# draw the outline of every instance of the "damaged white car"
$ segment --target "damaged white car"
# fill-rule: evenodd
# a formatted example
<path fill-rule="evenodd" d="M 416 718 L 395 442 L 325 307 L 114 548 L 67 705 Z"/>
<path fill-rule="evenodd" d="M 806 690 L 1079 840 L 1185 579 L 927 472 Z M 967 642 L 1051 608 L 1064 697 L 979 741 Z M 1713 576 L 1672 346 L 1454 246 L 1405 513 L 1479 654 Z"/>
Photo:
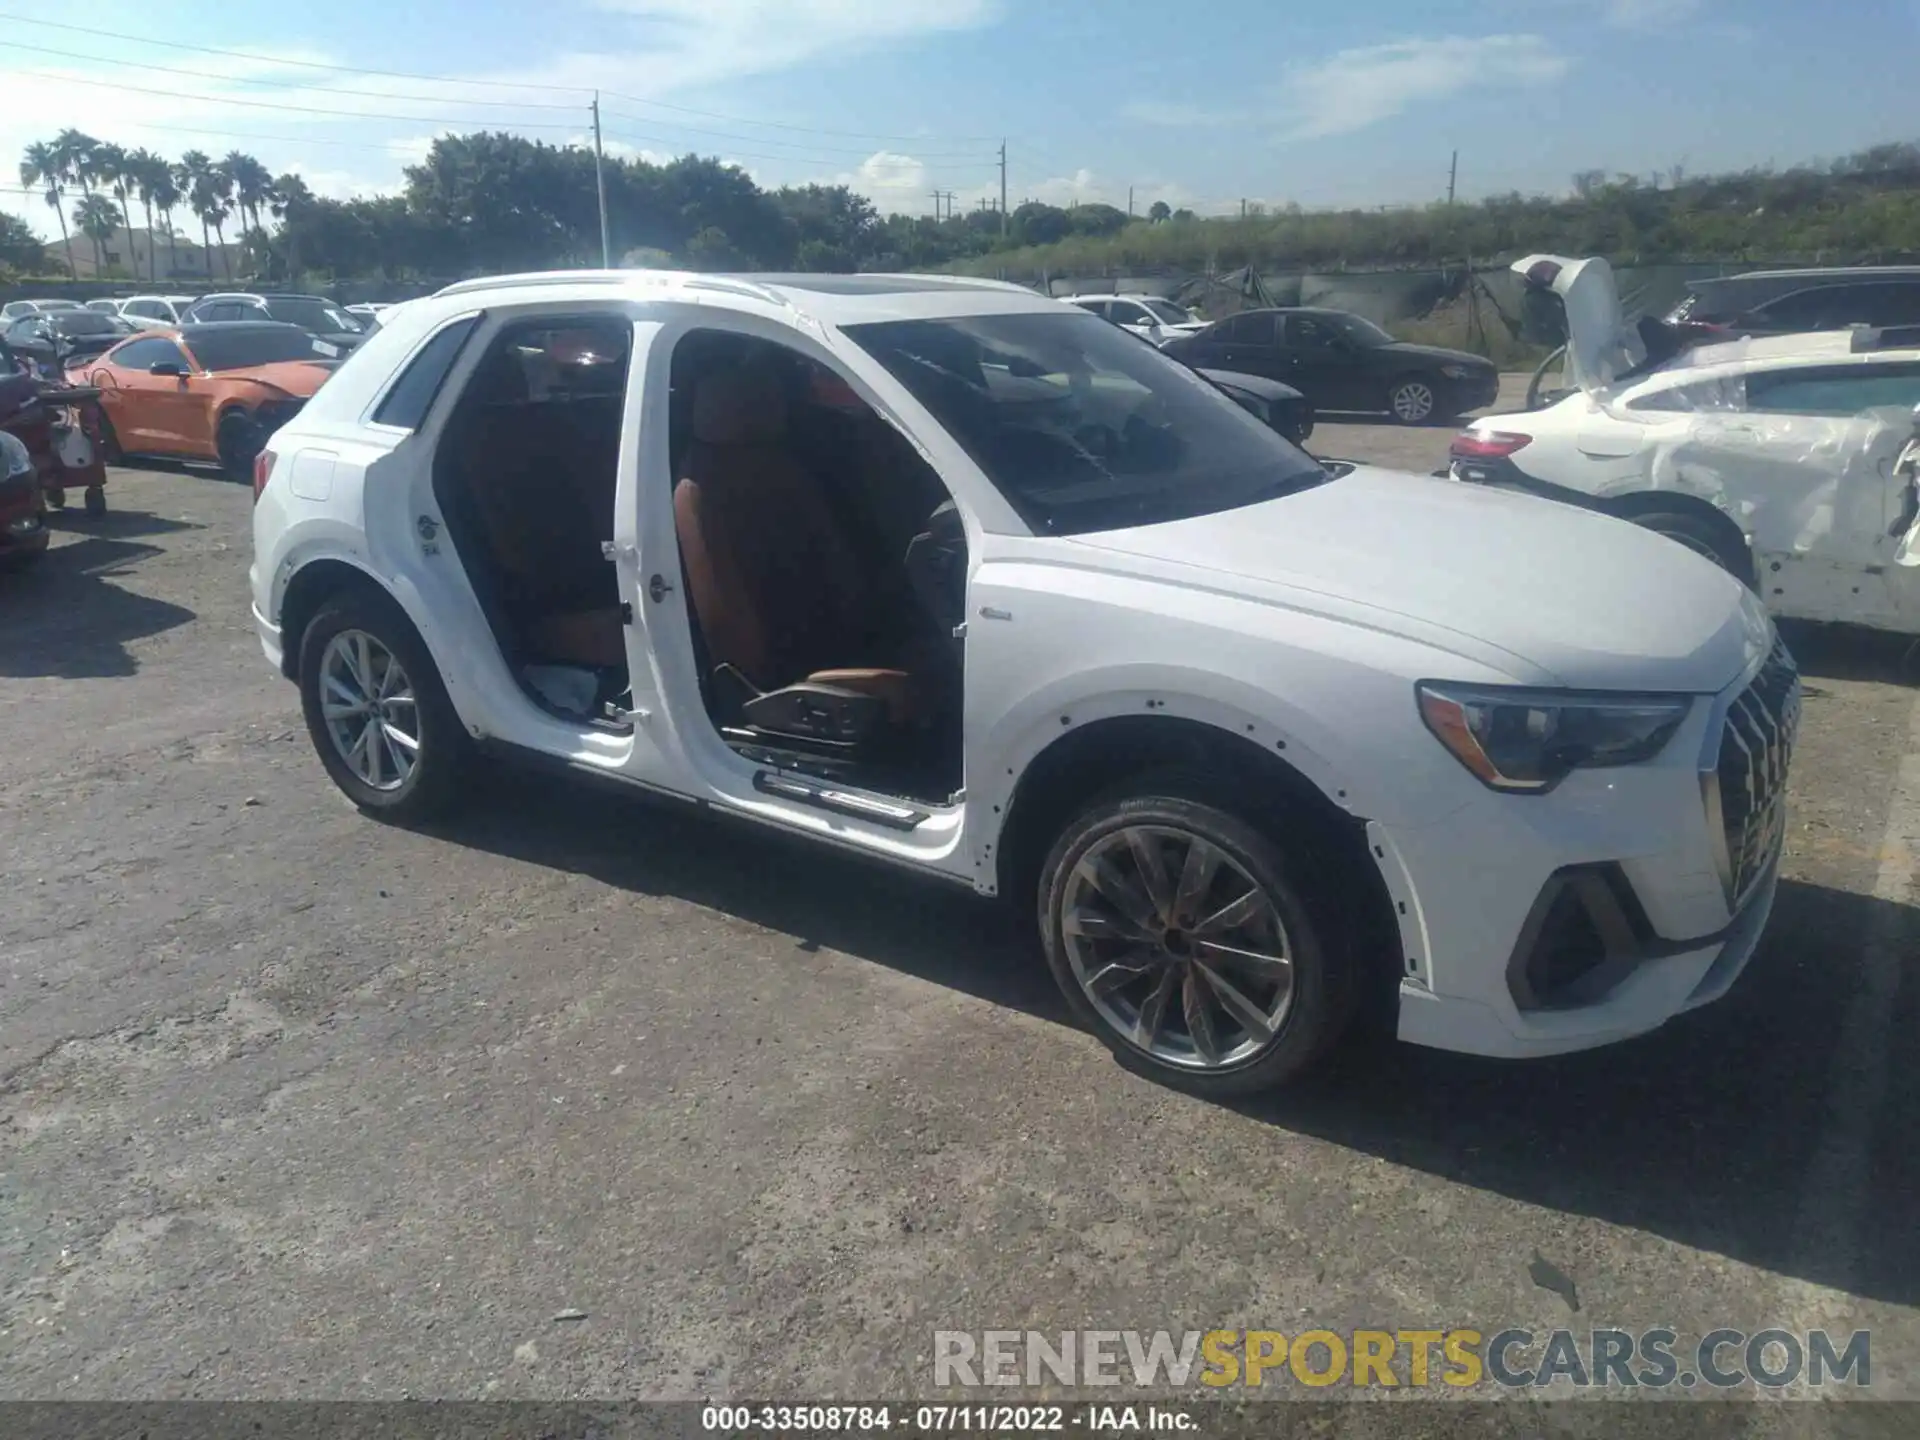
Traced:
<path fill-rule="evenodd" d="M 253 619 L 269 662 L 294 682 L 320 762 L 341 791 L 369 813 L 411 822 L 485 786 L 487 753 L 516 756 L 1013 900 L 1078 1018 L 1147 1073 L 1220 1094 L 1276 1085 L 1322 1054 L 1364 1004 L 1412 1042 L 1495 1056 L 1551 1055 L 1634 1036 L 1725 995 L 1756 948 L 1775 894 L 1800 685 L 1756 595 L 1660 539 L 1592 515 L 1435 479 L 1319 465 L 1190 369 L 1097 318 L 1009 284 L 920 275 L 725 277 L 620 270 L 466 281 L 395 311 L 263 450 L 255 476 Z M 888 904 L 849 871 L 840 904 Z M 742 853 L 741 894 L 772 858 Z"/>
<path fill-rule="evenodd" d="M 1480 418 L 1454 440 L 1449 468 L 1454 479 L 1533 493 L 1612 513 L 1670 536 L 1756 587 L 1776 615 L 1818 621 L 1841 621 L 1906 633 L 1920 633 L 1920 479 L 1916 479 L 1916 406 L 1920 404 L 1920 328 L 1843 330 L 1684 346 L 1660 322 L 1625 323 L 1611 270 L 1604 260 L 1532 256 L 1512 268 L 1562 300 L 1567 320 L 1566 372 L 1574 393 L 1541 411 Z"/>

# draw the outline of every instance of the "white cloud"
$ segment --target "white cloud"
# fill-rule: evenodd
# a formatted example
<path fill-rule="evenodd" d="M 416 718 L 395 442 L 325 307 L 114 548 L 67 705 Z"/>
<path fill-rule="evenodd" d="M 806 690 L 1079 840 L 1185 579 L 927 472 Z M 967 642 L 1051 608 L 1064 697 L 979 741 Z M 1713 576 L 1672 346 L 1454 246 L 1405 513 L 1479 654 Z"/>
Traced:
<path fill-rule="evenodd" d="M 846 186 L 869 197 L 885 208 L 884 202 L 909 195 L 919 198 L 924 191 L 930 200 L 930 188 L 926 164 L 914 156 L 881 149 L 868 157 L 854 171 L 837 174 L 830 183 Z"/>
<path fill-rule="evenodd" d="M 1457 37 L 1402 41 L 1338 52 L 1322 62 L 1290 68 L 1281 91 L 1287 98 L 1285 138 L 1306 139 L 1351 133 L 1394 118 L 1407 111 L 1492 82 L 1505 87 L 1546 85 L 1564 76 L 1570 62 L 1542 37 L 1529 34 L 1504 34 L 1477 38 Z"/>
<path fill-rule="evenodd" d="M 218 156 L 235 147 L 256 155 L 271 168 L 327 177 L 330 189 L 358 194 L 399 188 L 401 166 L 422 159 L 434 133 L 487 128 L 520 132 L 555 143 L 586 120 L 585 91 L 598 88 L 652 99 L 694 87 L 873 52 L 926 37 L 989 26 L 1005 12 L 1006 0 L 596 0 L 602 16 L 593 29 L 594 47 L 521 58 L 513 67 L 443 81 L 331 75 L 289 62 L 366 63 L 362 57 L 283 48 L 254 59 L 198 54 L 184 58 L 102 47 L 99 61 L 82 64 L 7 50 L 0 66 L 0 208 L 24 216 L 43 237 L 58 233 L 52 214 L 38 197 L 18 193 L 12 170 L 24 146 L 71 126 L 130 149 L 143 146 L 173 157 L 193 148 Z M 605 108 L 626 111 L 627 119 L 610 121 L 609 153 L 659 160 L 690 150 L 794 151 L 793 171 L 834 142 L 811 146 L 794 134 L 758 136 L 756 126 L 646 110 L 645 103 L 608 98 Z M 563 103 L 560 95 L 474 88 L 476 79 L 583 91 L 578 115 L 505 106 L 502 101 Z M 191 81 L 138 64 L 191 68 Z M 246 84 L 262 78 L 299 84 L 299 90 Z M 732 132 L 733 138 L 703 135 L 691 127 Z"/>

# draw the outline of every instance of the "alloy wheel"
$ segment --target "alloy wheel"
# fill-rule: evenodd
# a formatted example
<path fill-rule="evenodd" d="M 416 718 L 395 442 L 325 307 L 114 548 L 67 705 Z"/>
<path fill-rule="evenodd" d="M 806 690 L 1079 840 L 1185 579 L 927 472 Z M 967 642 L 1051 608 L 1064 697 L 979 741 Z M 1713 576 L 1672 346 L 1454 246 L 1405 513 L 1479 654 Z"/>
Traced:
<path fill-rule="evenodd" d="M 1273 1044 L 1287 1023 L 1294 997 L 1292 948 L 1275 902 L 1244 867 L 1218 846 L 1191 831 L 1163 825 L 1133 825 L 1107 832 L 1094 841 L 1070 871 L 1061 890 L 1059 921 L 1066 957 L 1086 999 L 1115 1033 L 1156 1060 L 1188 1070 L 1215 1071 L 1241 1065 Z"/>
<path fill-rule="evenodd" d="M 421 745 L 419 712 L 413 686 L 398 657 L 373 634 L 348 628 L 329 638 L 320 662 L 320 705 L 327 732 L 341 759 L 358 779 L 375 790 L 393 792 L 406 784 L 419 762 Z"/>
<path fill-rule="evenodd" d="M 1426 420 L 1433 414 L 1436 403 L 1433 389 L 1426 382 L 1410 381 L 1395 388 L 1390 398 L 1391 407 L 1396 418 L 1405 423 L 1416 423 Z"/>

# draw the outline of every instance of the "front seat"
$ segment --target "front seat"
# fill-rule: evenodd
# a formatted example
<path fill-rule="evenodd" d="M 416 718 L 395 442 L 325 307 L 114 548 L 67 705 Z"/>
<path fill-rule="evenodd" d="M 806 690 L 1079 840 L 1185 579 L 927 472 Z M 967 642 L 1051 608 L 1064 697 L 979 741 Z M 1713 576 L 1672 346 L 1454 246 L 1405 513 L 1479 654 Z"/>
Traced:
<path fill-rule="evenodd" d="M 689 597 L 716 679 L 735 687 L 739 716 L 751 730 L 844 750 L 858 748 L 887 728 L 917 719 L 919 691 L 909 671 L 869 662 L 886 658 L 870 582 L 819 483 L 787 449 L 788 405 L 782 378 L 774 368 L 750 362 L 710 372 L 695 387 L 691 412 L 692 440 L 673 496 L 676 528 Z"/>

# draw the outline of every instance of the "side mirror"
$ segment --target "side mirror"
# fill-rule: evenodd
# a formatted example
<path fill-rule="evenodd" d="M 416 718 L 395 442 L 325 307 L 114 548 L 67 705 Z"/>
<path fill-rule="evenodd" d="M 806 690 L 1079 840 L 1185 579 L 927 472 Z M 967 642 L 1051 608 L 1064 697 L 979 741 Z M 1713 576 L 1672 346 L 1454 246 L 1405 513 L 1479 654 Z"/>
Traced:
<path fill-rule="evenodd" d="M 177 362 L 171 361 L 155 361 L 148 368 L 148 372 L 154 376 L 171 377 L 184 377 L 187 373 L 184 366 Z"/>

